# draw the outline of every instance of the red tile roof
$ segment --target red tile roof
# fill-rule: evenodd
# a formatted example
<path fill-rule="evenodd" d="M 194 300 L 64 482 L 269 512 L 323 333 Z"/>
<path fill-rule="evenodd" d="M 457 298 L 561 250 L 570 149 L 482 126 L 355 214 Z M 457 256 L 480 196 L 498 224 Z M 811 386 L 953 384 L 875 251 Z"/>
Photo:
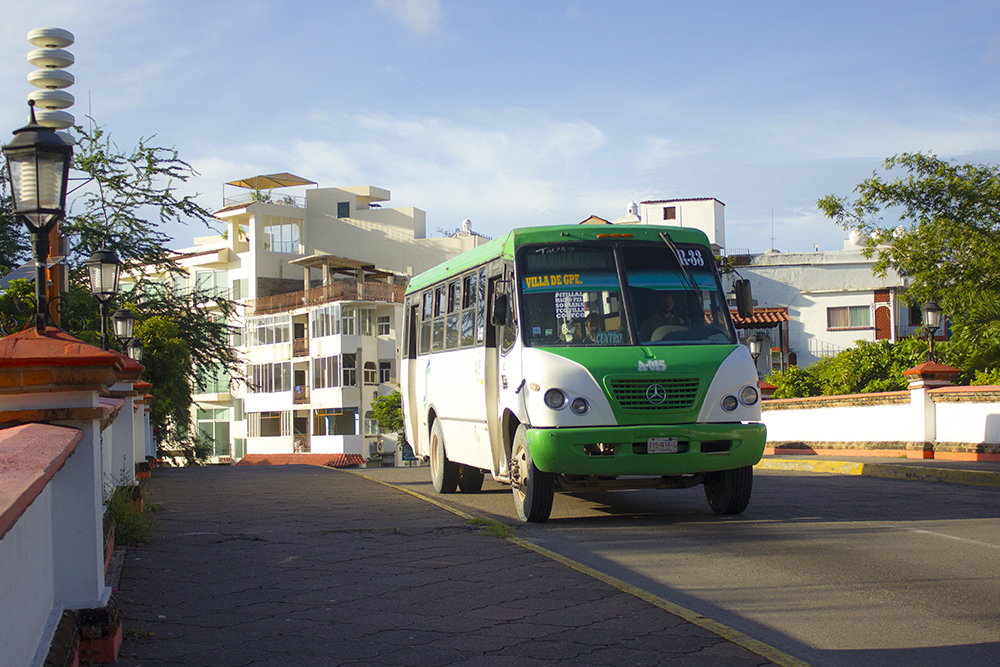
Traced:
<path fill-rule="evenodd" d="M 745 320 L 739 317 L 737 311 L 731 311 L 731 315 L 736 328 L 770 327 L 781 323 L 790 322 L 787 307 L 773 307 L 771 308 L 755 308 L 752 317 Z"/>
<path fill-rule="evenodd" d="M 235 465 L 288 465 L 303 464 L 325 466 L 339 468 L 364 465 L 365 459 L 361 454 L 339 454 L 293 453 L 291 454 L 247 454 Z"/>

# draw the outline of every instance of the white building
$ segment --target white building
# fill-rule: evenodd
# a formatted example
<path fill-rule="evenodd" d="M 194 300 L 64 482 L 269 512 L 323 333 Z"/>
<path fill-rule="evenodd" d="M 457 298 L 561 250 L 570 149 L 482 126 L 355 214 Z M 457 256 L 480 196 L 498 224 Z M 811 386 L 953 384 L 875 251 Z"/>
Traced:
<path fill-rule="evenodd" d="M 626 215 L 613 221 L 617 224 L 638 223 L 695 228 L 705 232 L 716 253 L 726 257 L 740 277 L 750 279 L 755 303 L 755 317 L 749 321 L 735 320 L 741 337 L 756 332 L 765 337 L 765 350 L 771 349 L 770 359 L 763 353 L 758 364 L 763 375 L 772 369 L 785 369 L 790 362 L 805 367 L 824 357 L 854 346 L 857 341 L 896 340 L 917 333 L 921 325 L 919 307 L 910 307 L 902 296 L 906 286 L 904 280 L 893 270 L 883 280 L 872 273 L 873 260 L 864 257 L 859 246 L 845 240 L 844 249 L 837 251 L 805 253 L 782 253 L 773 251 L 751 256 L 744 251 L 726 252 L 724 204 L 713 197 L 644 201 L 639 205 L 630 202 Z M 726 279 L 730 281 L 737 275 L 729 274 Z"/>
<path fill-rule="evenodd" d="M 905 280 L 891 269 L 883 279 L 872 273 L 873 260 L 864 257 L 860 248 L 845 240 L 844 249 L 836 251 L 801 253 L 769 252 L 751 257 L 749 265 L 736 269 L 745 277 L 750 279 L 757 307 L 787 308 L 789 322 L 784 347 L 793 355 L 791 360 L 805 368 L 819 359 L 855 346 L 857 341 L 898 340 L 918 333 L 922 322 L 919 307 L 910 307 L 902 296 L 906 289 Z"/>
<path fill-rule="evenodd" d="M 381 447 L 391 453 L 395 448 L 394 434 L 379 434 L 369 412 L 372 400 L 397 388 L 398 326 L 402 319 L 403 293 L 409 277 L 488 240 L 472 232 L 470 223 L 463 224 L 463 231 L 450 238 L 426 238 L 424 211 L 414 208 L 381 208 L 377 202 L 389 201 L 390 192 L 373 186 L 307 189 L 304 196 L 276 194 L 269 189 L 316 184 L 289 174 L 276 174 L 227 183 L 244 190 L 241 195 L 227 198 L 216 216 L 227 225 L 223 235 L 196 239 L 196 246 L 178 252 L 177 261 L 189 273 L 175 280 L 174 289 L 204 288 L 224 291 L 243 305 L 241 319 L 230 323 L 242 332 L 235 344 L 244 357 L 247 383 L 233 383 L 221 373 L 204 393 L 194 395 L 197 426 L 215 440 L 214 460 L 227 461 L 249 454 L 286 454 L 296 452 L 353 455 L 367 458 Z"/>

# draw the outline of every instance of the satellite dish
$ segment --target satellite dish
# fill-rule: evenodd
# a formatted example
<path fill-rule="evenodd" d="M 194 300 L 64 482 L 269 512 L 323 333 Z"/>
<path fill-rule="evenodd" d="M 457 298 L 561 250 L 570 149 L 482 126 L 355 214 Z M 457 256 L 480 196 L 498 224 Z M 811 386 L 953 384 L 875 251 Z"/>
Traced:
<path fill-rule="evenodd" d="M 856 229 L 850 231 L 849 240 L 852 245 L 859 246 L 862 244 L 862 235 L 860 230 Z"/>

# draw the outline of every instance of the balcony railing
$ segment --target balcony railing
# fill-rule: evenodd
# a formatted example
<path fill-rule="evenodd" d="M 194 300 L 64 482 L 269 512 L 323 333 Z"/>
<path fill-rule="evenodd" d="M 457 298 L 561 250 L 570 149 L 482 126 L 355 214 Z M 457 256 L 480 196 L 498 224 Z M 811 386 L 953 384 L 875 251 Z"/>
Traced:
<path fill-rule="evenodd" d="M 293 453 L 311 453 L 311 448 L 310 439 L 308 435 L 295 435 L 293 438 Z"/>
<path fill-rule="evenodd" d="M 308 356 L 309 352 L 309 339 L 304 337 L 302 338 L 295 338 L 293 341 L 293 356 L 297 357 Z"/>
<path fill-rule="evenodd" d="M 306 386 L 296 386 L 293 391 L 293 404 L 304 404 L 309 402 L 309 388 Z"/>
<path fill-rule="evenodd" d="M 294 292 L 256 299 L 250 299 L 246 301 L 248 316 L 267 314 L 287 311 L 302 307 L 338 301 L 362 300 L 367 301 L 379 301 L 393 303 L 402 303 L 405 290 L 405 286 L 374 282 L 359 283 L 352 280 L 345 280 L 303 291 Z"/>
<path fill-rule="evenodd" d="M 282 195 L 272 193 L 264 195 L 264 199 L 254 193 L 250 192 L 227 197 L 224 197 L 223 206 L 227 207 L 244 204 L 249 204 L 257 202 L 278 205 L 291 206 L 299 208 L 306 208 L 306 196 Z"/>

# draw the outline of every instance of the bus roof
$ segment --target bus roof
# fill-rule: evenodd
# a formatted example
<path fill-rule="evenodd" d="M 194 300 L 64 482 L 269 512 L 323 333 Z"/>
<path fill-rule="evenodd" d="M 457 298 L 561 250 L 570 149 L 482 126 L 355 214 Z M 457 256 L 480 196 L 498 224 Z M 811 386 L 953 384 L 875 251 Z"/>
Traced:
<path fill-rule="evenodd" d="M 515 229 L 483 245 L 467 251 L 412 278 L 407 289 L 407 293 L 416 291 L 499 257 L 512 257 L 516 248 L 530 243 L 564 243 L 577 241 L 616 240 L 625 237 L 639 240 L 660 241 L 659 233 L 666 232 L 675 243 L 695 244 L 709 246 L 708 237 L 700 230 L 661 225 L 589 225 L 571 224 L 521 228 Z"/>

